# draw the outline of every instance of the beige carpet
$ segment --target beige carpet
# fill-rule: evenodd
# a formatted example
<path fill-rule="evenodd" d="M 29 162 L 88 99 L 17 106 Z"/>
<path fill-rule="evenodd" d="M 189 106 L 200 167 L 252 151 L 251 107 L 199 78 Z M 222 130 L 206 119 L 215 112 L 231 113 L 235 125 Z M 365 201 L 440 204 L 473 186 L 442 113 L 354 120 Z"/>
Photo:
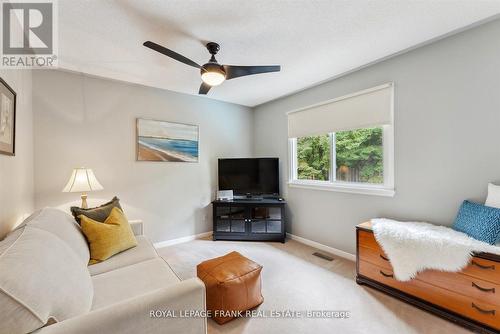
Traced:
<path fill-rule="evenodd" d="M 325 333 L 416 333 L 437 334 L 448 333 L 461 334 L 470 332 L 451 323 L 367 287 L 356 285 L 355 280 L 355 263 L 337 257 L 332 263 L 313 256 L 314 249 L 295 241 L 288 241 L 284 244 L 276 243 L 238 242 L 201 240 L 184 243 L 159 249 L 160 254 L 183 280 L 196 276 L 196 265 L 204 260 L 223 255 L 234 250 L 263 265 L 264 269 L 262 273 L 264 302 L 258 309 L 265 311 L 286 311 L 329 310 L 350 311 L 350 319 L 240 318 L 221 326 L 209 319 L 209 334 L 220 333 L 312 333 L 316 334 Z"/>

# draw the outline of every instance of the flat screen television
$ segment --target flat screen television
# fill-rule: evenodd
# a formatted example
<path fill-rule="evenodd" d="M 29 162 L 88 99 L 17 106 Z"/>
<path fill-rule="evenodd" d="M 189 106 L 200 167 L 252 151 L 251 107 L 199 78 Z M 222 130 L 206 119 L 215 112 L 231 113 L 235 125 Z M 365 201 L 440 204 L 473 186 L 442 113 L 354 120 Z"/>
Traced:
<path fill-rule="evenodd" d="M 234 158 L 232 159 L 218 159 L 218 178 L 219 190 L 232 190 L 235 196 L 247 195 L 257 196 L 268 195 L 279 196 L 279 158 Z"/>

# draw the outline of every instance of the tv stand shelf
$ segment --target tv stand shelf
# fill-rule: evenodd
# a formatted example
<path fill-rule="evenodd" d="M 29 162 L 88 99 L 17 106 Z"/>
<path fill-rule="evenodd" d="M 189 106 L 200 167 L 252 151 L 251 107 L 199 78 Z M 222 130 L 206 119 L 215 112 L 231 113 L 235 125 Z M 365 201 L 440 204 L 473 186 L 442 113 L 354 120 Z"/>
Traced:
<path fill-rule="evenodd" d="M 236 240 L 259 241 L 276 241 L 285 242 L 286 221 L 285 210 L 286 202 L 283 200 L 263 198 L 265 199 L 244 199 L 227 201 L 221 200 L 212 201 L 213 211 L 213 240 Z"/>

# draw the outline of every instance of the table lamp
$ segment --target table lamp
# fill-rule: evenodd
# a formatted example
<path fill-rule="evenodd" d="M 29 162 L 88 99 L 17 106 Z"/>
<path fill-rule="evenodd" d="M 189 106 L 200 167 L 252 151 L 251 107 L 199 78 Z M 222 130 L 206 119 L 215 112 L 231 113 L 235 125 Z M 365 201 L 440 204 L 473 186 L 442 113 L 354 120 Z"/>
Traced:
<path fill-rule="evenodd" d="M 92 170 L 87 168 L 82 167 L 80 168 L 75 168 L 68 182 L 62 191 L 65 192 L 77 192 L 81 193 L 81 197 L 82 201 L 81 206 L 83 208 L 88 208 L 87 201 L 87 192 L 91 191 L 95 191 L 102 190 L 103 188 L 96 178 Z"/>

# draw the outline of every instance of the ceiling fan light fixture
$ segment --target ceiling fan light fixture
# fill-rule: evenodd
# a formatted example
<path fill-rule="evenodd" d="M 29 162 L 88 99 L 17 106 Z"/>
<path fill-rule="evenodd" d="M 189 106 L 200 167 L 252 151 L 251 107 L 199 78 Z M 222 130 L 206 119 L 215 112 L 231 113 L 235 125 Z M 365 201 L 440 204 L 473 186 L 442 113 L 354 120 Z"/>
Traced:
<path fill-rule="evenodd" d="M 201 78 L 203 82 L 211 86 L 217 86 L 221 84 L 225 81 L 226 77 L 226 75 L 224 71 L 220 65 L 216 64 L 212 64 L 208 63 L 210 64 L 206 64 L 202 67 L 201 74 Z"/>
<path fill-rule="evenodd" d="M 217 86 L 221 84 L 225 81 L 225 77 L 222 73 L 216 72 L 209 72 L 207 71 L 201 75 L 202 81 L 211 86 Z"/>

